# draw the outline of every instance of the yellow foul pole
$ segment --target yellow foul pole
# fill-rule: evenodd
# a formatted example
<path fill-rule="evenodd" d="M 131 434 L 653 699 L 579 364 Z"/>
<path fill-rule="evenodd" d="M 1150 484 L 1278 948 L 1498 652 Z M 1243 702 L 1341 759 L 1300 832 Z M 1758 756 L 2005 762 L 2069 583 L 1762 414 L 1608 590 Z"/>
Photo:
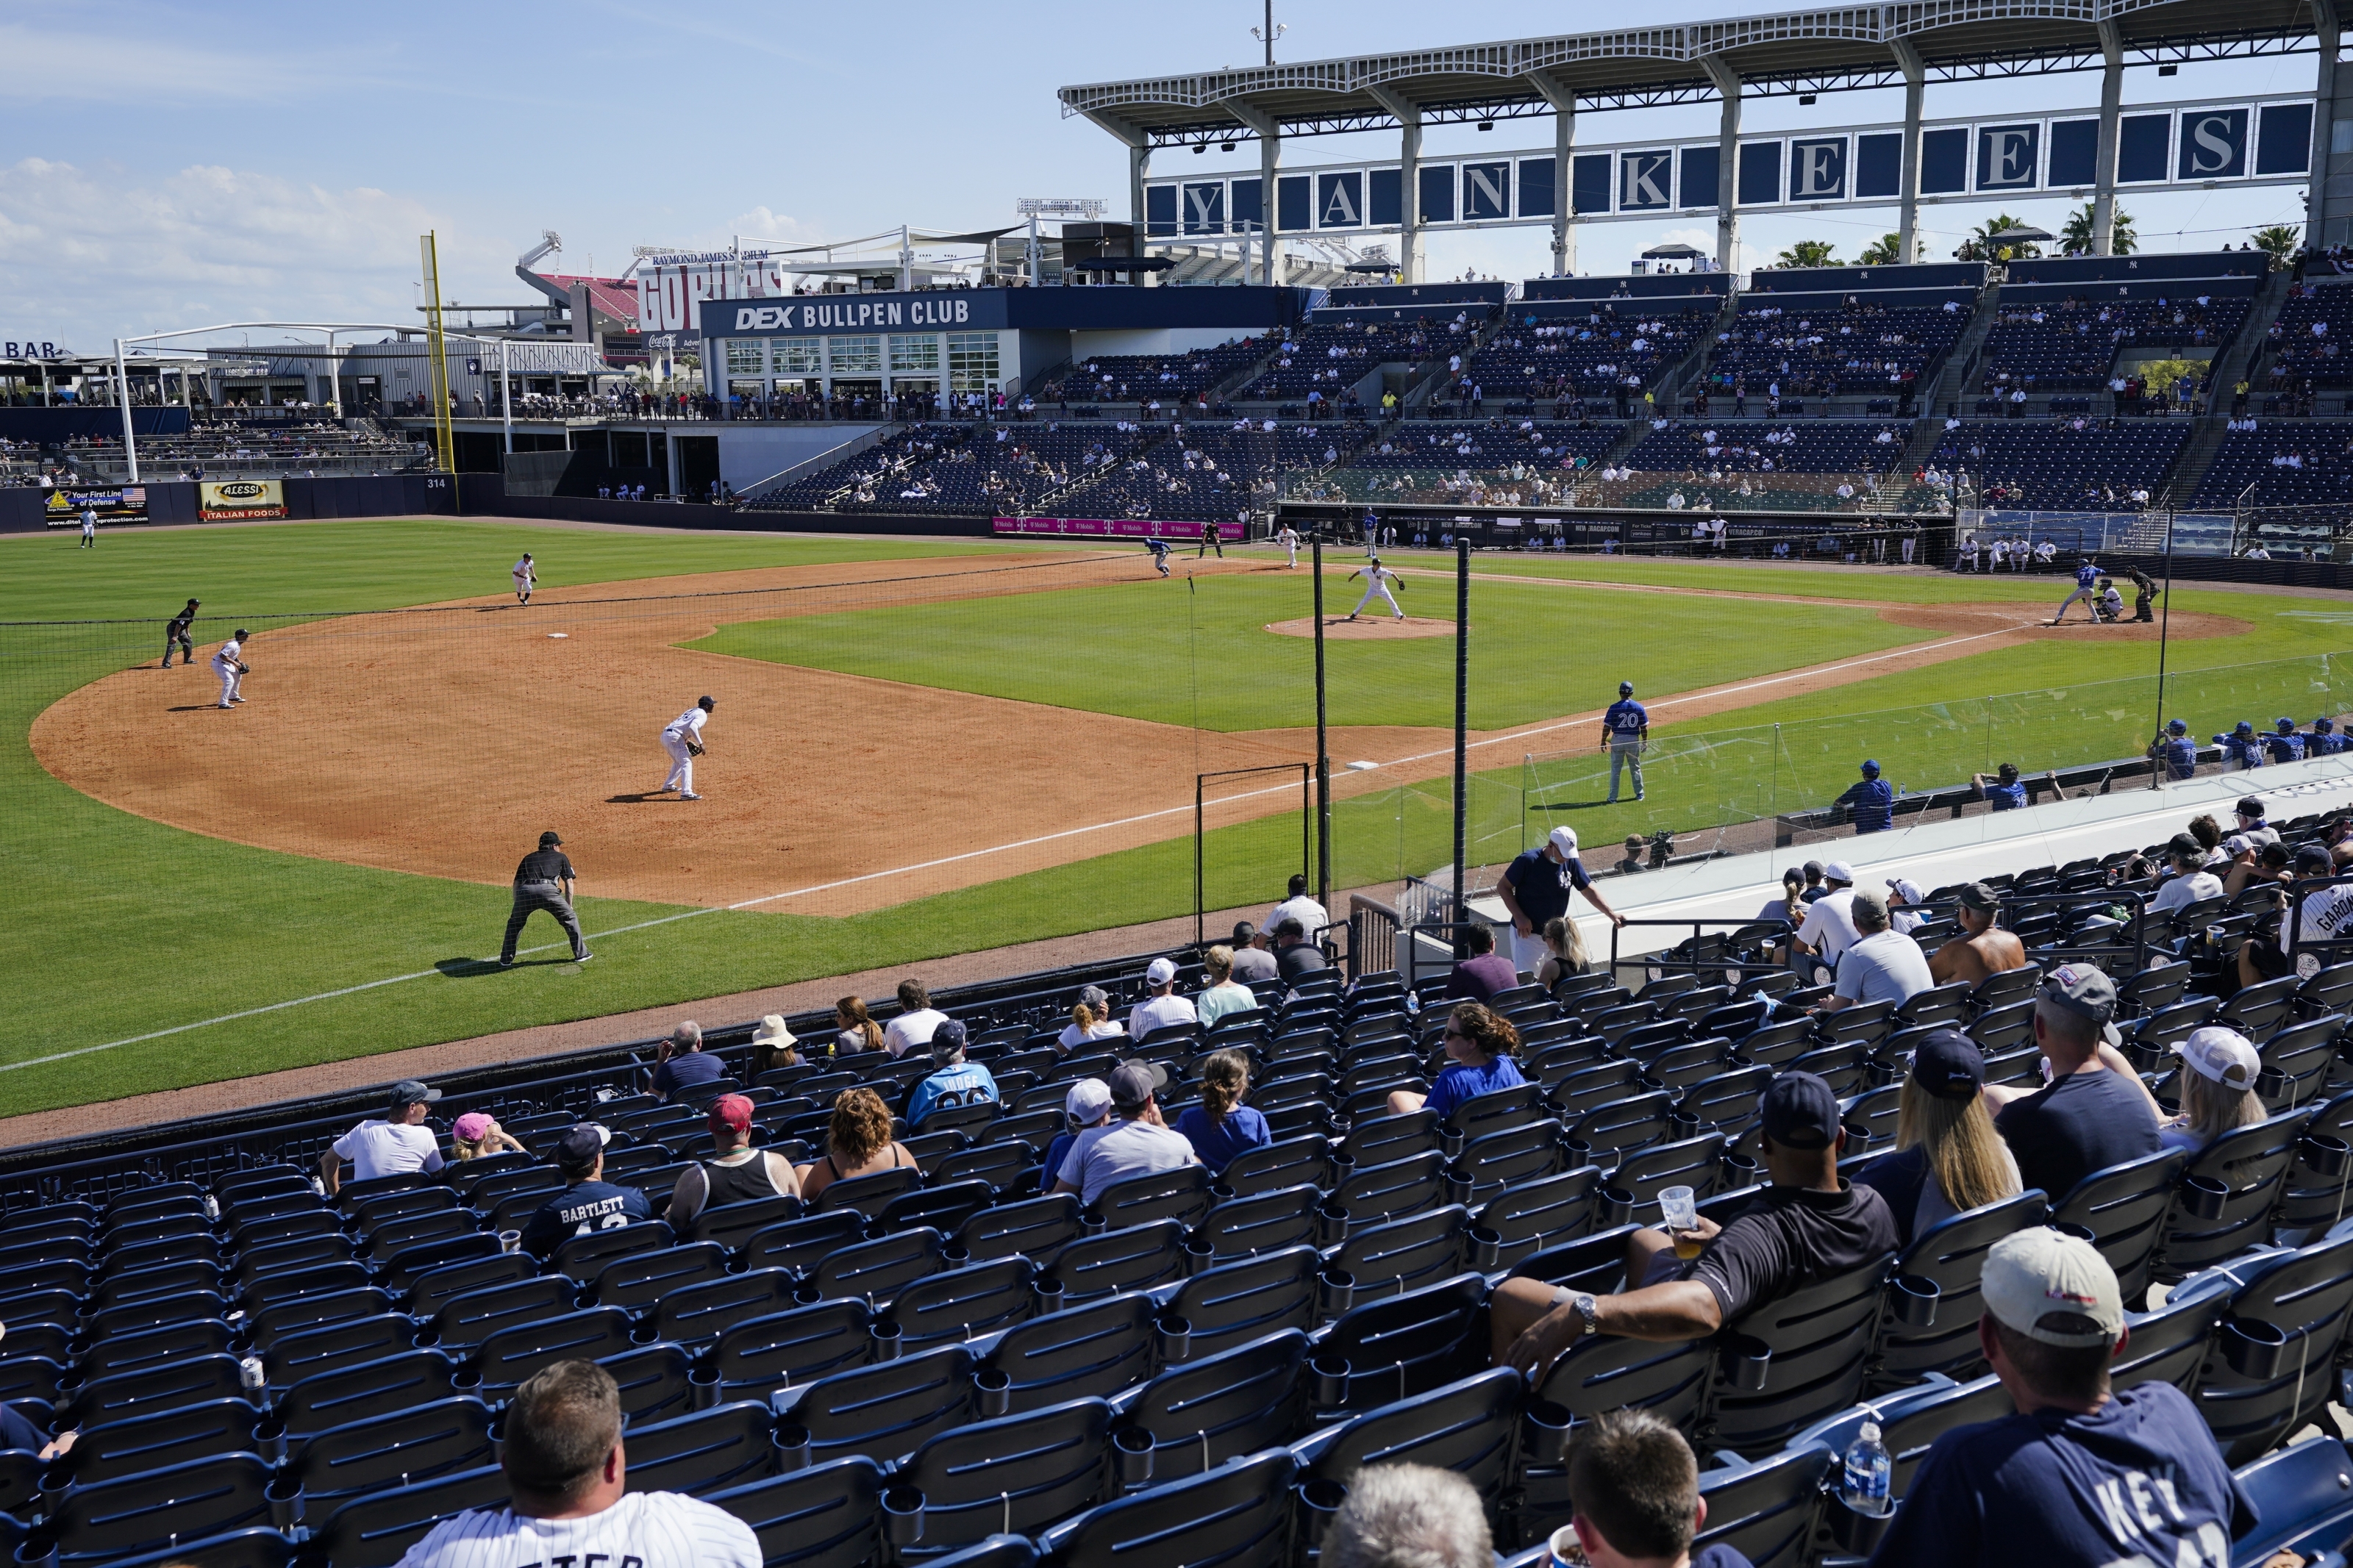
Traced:
<path fill-rule="evenodd" d="M 444 472 L 455 472 L 447 356 L 438 270 L 437 233 L 430 231 L 420 238 L 426 302 L 429 366 L 427 380 L 432 406 L 438 464 Z"/>

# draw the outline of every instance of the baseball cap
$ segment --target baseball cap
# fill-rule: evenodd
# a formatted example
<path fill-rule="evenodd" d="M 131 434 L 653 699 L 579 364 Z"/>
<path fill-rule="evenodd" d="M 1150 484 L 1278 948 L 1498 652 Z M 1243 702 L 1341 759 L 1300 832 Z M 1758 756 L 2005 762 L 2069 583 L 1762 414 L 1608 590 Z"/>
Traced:
<path fill-rule="evenodd" d="M 698 699 L 698 705 L 707 710 L 715 708 L 715 698 L 706 694 Z"/>
<path fill-rule="evenodd" d="M 565 1134 L 557 1146 L 555 1156 L 556 1163 L 563 1170 L 585 1172 L 595 1165 L 610 1139 L 610 1130 L 600 1124 L 584 1123 L 575 1126 Z"/>
<path fill-rule="evenodd" d="M 712 1133 L 749 1131 L 755 1107 L 746 1096 L 736 1094 L 724 1094 L 713 1100 L 708 1113 L 708 1124 Z"/>
<path fill-rule="evenodd" d="M 968 1028 L 962 1021 L 947 1017 L 935 1027 L 930 1041 L 930 1048 L 935 1058 L 944 1057 L 965 1049 L 968 1042 Z"/>
<path fill-rule="evenodd" d="M 2179 736 L 2188 734 L 2188 726 L 2185 721 L 2176 718 L 2168 722 L 2167 729 L 2169 733 Z"/>
<path fill-rule="evenodd" d="M 1773 1079 L 1759 1099 L 1763 1135 L 1775 1142 L 1794 1149 L 1826 1149 L 1836 1140 L 1841 1121 L 1836 1097 L 1825 1080 L 1809 1072 L 1789 1069 Z"/>
<path fill-rule="evenodd" d="M 1886 885 L 1896 898 L 1907 904 L 1917 904 L 1924 900 L 1923 892 L 1917 883 L 1908 879 L 1888 879 Z"/>
<path fill-rule="evenodd" d="M 562 847 L 563 841 L 554 830 L 543 831 L 539 837 L 539 845 L 543 848 Z"/>
<path fill-rule="evenodd" d="M 1988 885 L 1980 880 L 1961 885 L 1955 895 L 1959 906 L 1980 911 L 1991 911 L 1999 908 L 1999 895 Z"/>
<path fill-rule="evenodd" d="M 2316 732 L 2327 733 L 2333 732 L 2335 727 L 2334 721 L 2326 716 L 2319 716 L 2313 722 L 2313 728 Z"/>
<path fill-rule="evenodd" d="M 1141 1107 L 1169 1080 L 1166 1067 L 1136 1058 L 1121 1061 L 1108 1075 L 1108 1086 L 1113 1104 L 1124 1110 Z"/>
<path fill-rule="evenodd" d="M 2259 797 L 2250 795 L 2240 800 L 2235 808 L 2237 815 L 2261 820 L 2265 816 L 2264 802 Z"/>
<path fill-rule="evenodd" d="M 1951 1100 L 1966 1100 L 1975 1096 L 1983 1086 L 1986 1070 L 1980 1048 L 1958 1029 L 1939 1028 L 1929 1035 L 1915 1048 L 1910 1069 L 1912 1079 L 1932 1096 Z"/>
<path fill-rule="evenodd" d="M 1086 1078 L 1074 1084 L 1066 1096 L 1064 1110 L 1070 1124 L 1074 1127 L 1092 1125 L 1112 1108 L 1112 1094 L 1108 1084 L 1101 1078 Z"/>
<path fill-rule="evenodd" d="M 2235 723 L 2233 733 L 2253 733 L 2253 726 L 2251 721 L 2242 720 Z"/>
<path fill-rule="evenodd" d="M 1634 688 L 1630 681 L 1621 681 L 1619 689 L 1621 696 L 1632 696 Z"/>
<path fill-rule="evenodd" d="M 1254 941 L 1258 933 L 1258 929 L 1253 922 L 1246 921 L 1236 921 L 1229 944 L 1238 950 Z"/>
<path fill-rule="evenodd" d="M 1822 862 L 1816 860 L 1810 860 L 1802 867 L 1802 873 L 1810 881 L 1821 880 L 1825 874 L 1825 868 Z"/>
<path fill-rule="evenodd" d="M 1866 759 L 1861 763 L 1861 770 L 1864 775 L 1872 777 L 1877 776 L 1881 770 L 1880 765 L 1875 760 Z"/>
<path fill-rule="evenodd" d="M 2328 848 L 2317 844 L 2309 843 L 2300 846 L 2295 853 L 2294 864 L 2296 870 L 2303 871 L 2309 867 L 2316 874 L 2327 875 L 2333 870 L 2333 858 Z"/>
<path fill-rule="evenodd" d="M 1884 896 L 1877 891 L 1865 888 L 1856 889 L 1851 902 L 1851 912 L 1857 917 L 1867 916 L 1877 923 L 1884 925 L 1888 919 L 1888 909 Z"/>
<path fill-rule="evenodd" d="M 1174 981 L 1177 973 L 1176 964 L 1165 956 L 1152 960 L 1145 970 L 1145 979 L 1148 984 L 1155 986 L 1168 984 Z"/>
<path fill-rule="evenodd" d="M 2114 1343 L 2125 1327 L 2121 1293 L 2113 1270 L 2093 1243 L 2049 1226 L 2039 1226 L 2005 1237 L 1983 1256 L 1979 1288 L 1985 1307 L 2003 1327 L 2040 1342 L 2061 1348 L 2085 1348 Z M 2095 1326 L 2092 1332 L 2042 1326 L 2047 1316 L 2063 1313 L 2087 1319 Z"/>
<path fill-rule="evenodd" d="M 438 1100 L 441 1097 L 440 1091 L 430 1089 L 421 1081 L 413 1079 L 402 1079 L 392 1085 L 389 1098 L 391 1106 L 396 1110 L 417 1103 L 427 1103 Z"/>
<path fill-rule="evenodd" d="M 2200 1027 L 2172 1048 L 2189 1067 L 2209 1080 L 2234 1089 L 2243 1090 L 2252 1087 L 2263 1068 L 2258 1052 L 2246 1037 L 2233 1030 L 2218 1025 Z"/>
<path fill-rule="evenodd" d="M 486 1111 L 470 1111 L 459 1116 L 452 1124 L 451 1131 L 454 1138 L 468 1142 L 478 1142 L 488 1134 L 493 1120 Z"/>
<path fill-rule="evenodd" d="M 2275 722 L 2278 732 L 2284 734 L 2292 732 L 2295 730 L 2295 720 L 2284 716 L 2277 719 Z"/>
<path fill-rule="evenodd" d="M 2254 847 L 2253 841 L 2244 835 L 2231 835 L 2223 839 L 2221 847 L 2229 854 L 2234 857 L 2247 852 Z"/>
<path fill-rule="evenodd" d="M 1565 856 L 1574 856 L 1578 848 L 1577 836 L 1572 827 L 1564 825 L 1555 826 L 1549 834 L 1547 843 Z"/>
<path fill-rule="evenodd" d="M 2071 963 L 2059 966 L 2049 973 L 2038 993 L 2040 999 L 2105 1026 L 2105 1037 L 2109 1045 L 2121 1045 L 2121 1036 L 2110 1022 L 2116 1001 L 2115 984 L 2105 972 L 2091 964 Z"/>
<path fill-rule="evenodd" d="M 1823 865 L 1823 874 L 1826 880 L 1852 885 L 1854 880 L 1853 871 L 1850 864 L 1842 860 L 1832 860 Z"/>
<path fill-rule="evenodd" d="M 2206 851 L 2196 837 L 2186 832 L 2178 832 L 2168 838 L 2166 845 L 2167 855 L 2203 861 Z"/>

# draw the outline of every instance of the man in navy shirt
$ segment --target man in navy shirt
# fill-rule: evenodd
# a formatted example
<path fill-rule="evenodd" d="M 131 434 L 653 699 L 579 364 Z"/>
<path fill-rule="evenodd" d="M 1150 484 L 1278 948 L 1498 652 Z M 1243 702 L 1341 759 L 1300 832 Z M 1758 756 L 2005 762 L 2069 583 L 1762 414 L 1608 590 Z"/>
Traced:
<path fill-rule="evenodd" d="M 2233 1542 L 2259 1526 L 2255 1507 L 2233 1477 L 2197 1407 L 2172 1384 L 2151 1379 L 2117 1394 L 2110 1387 L 2109 1363 L 2127 1341 L 2121 1294 L 2114 1273 L 2093 1243 L 2038 1226 L 2003 1238 L 1983 1258 L 1978 1339 L 1988 1363 L 2014 1404 L 2017 1414 L 1944 1434 L 1924 1459 L 1871 1563 L 1890 1568 L 2099 1568 L 2125 1564 L 2228 1564 Z"/>
<path fill-rule="evenodd" d="M 2151 745 L 2149 754 L 2167 780 L 2179 782 L 2194 778 L 2197 762 L 2197 745 L 2189 739 L 2186 721 L 2177 718 L 2168 721 L 2165 732 Z"/>
<path fill-rule="evenodd" d="M 555 1163 L 569 1184 L 565 1192 L 551 1196 L 534 1212 L 521 1236 L 521 1247 L 543 1259 L 571 1237 L 652 1219 L 650 1204 L 641 1190 L 604 1182 L 602 1162 L 610 1131 L 598 1124 L 580 1124 L 568 1132 L 557 1147 Z"/>
<path fill-rule="evenodd" d="M 2031 1092 L 2020 1087 L 1990 1085 L 1983 1091 L 2027 1188 L 2041 1188 L 2055 1205 L 2088 1173 L 2158 1152 L 2160 1107 L 2117 1048 L 2120 1037 L 2111 1022 L 2116 1001 L 2116 986 L 2105 973 L 2089 963 L 2067 963 L 2051 970 L 2037 994 L 2032 1031 L 2052 1075 L 2047 1086 Z"/>
<path fill-rule="evenodd" d="M 1620 773 L 1630 764 L 1636 802 L 1644 798 L 1641 757 L 1647 744 L 1647 710 L 1633 700 L 1633 684 L 1620 681 L 1619 700 L 1610 706 L 1604 714 L 1602 745 L 1610 756 L 1609 804 L 1619 802 Z"/>
<path fill-rule="evenodd" d="M 2297 733 L 2295 720 L 2283 716 L 2276 721 L 2274 733 L 2263 739 L 2271 763 L 2276 764 L 2299 762 L 2305 759 L 2306 749 L 2305 738 Z"/>
<path fill-rule="evenodd" d="M 1543 847 L 1524 851 L 1510 864 L 1495 889 L 1513 921 L 1511 961 L 1517 970 L 1536 973 L 1547 953 L 1542 935 L 1548 920 L 1566 916 L 1572 889 L 1581 893 L 1593 907 L 1618 925 L 1625 923 L 1596 890 L 1578 856 L 1576 832 L 1565 825 L 1554 827 Z"/>
<path fill-rule="evenodd" d="M 1880 765 L 1873 760 L 1866 760 L 1861 765 L 1862 779 L 1839 796 L 1836 804 L 1846 808 L 1857 834 L 1889 830 L 1892 826 L 1892 809 L 1895 793 L 1894 787 L 1881 778 Z"/>
<path fill-rule="evenodd" d="M 723 1064 L 715 1057 L 704 1054 L 701 1026 L 691 1020 L 681 1023 L 660 1044 L 658 1063 L 651 1080 L 651 1092 L 659 1099 L 667 1100 L 695 1086 L 714 1082 L 726 1076 Z"/>

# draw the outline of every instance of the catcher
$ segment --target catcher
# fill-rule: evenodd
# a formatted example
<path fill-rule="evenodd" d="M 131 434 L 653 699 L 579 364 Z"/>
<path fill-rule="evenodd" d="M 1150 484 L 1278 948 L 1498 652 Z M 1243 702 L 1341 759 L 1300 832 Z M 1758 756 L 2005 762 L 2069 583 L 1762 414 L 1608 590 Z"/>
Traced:
<path fill-rule="evenodd" d="M 672 761 L 672 770 L 659 792 L 676 789 L 682 800 L 701 799 L 692 787 L 693 760 L 706 752 L 702 738 L 706 721 L 715 707 L 715 699 L 704 694 L 697 703 L 667 725 L 661 733 L 661 743 Z"/>
<path fill-rule="evenodd" d="M 238 628 L 230 640 L 223 644 L 211 658 L 211 667 L 221 680 L 219 709 L 226 710 L 245 701 L 239 691 L 242 676 L 249 671 L 249 667 L 241 660 L 242 648 L 250 637 L 246 628 Z"/>

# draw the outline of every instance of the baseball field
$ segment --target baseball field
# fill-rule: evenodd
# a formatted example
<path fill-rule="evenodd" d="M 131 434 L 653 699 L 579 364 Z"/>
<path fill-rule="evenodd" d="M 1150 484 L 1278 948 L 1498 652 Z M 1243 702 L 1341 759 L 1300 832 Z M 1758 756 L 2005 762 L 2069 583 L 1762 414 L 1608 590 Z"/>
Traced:
<path fill-rule="evenodd" d="M 1135 548 L 722 535 L 442 519 L 111 531 L 88 552 L 69 536 L 0 539 L 0 853 L 12 894 L 1 921 L 0 1116 L 965 952 L 1190 912 L 1196 775 L 1295 763 L 1313 755 L 1311 574 L 1262 550 L 1176 560 L 1166 581 Z M 1474 860 L 1502 860 L 1558 820 L 1573 821 L 1597 858 L 1628 832 L 1694 829 L 1829 800 L 1872 755 L 1899 785 L 1928 788 L 2009 759 L 2030 770 L 2137 753 L 2163 707 L 2200 732 L 2353 708 L 2344 596 L 2179 589 L 2161 706 L 2148 627 L 2040 626 L 2064 590 L 2056 580 L 1625 560 L 1473 557 L 1469 680 Z M 1335 627 L 1328 647 L 1337 882 L 1372 886 L 1447 858 L 1454 659 L 1452 560 L 1400 553 L 1407 622 Z M 1205 849 L 1210 908 L 1274 898 L 1301 854 L 1296 775 L 1264 772 L 1213 787 Z M 543 918 L 512 971 L 494 963 L 514 862 L 551 826 L 576 863 L 594 963 L 575 965 Z M 1647 799 L 1606 806 L 1597 718 L 1622 679 L 1635 683 L 1655 725 Z M 715 700 L 692 802 L 664 790 L 660 729 L 706 693 Z M 207 658 L 236 628 L 247 627 L 245 705 L 224 711 Z M 196 668 L 157 668 L 164 618 L 197 596 Z M 1327 562 L 1326 616 L 1356 605 L 1355 556 Z M 509 567 L 531 550 L 542 585 L 528 609 L 507 593 Z"/>

